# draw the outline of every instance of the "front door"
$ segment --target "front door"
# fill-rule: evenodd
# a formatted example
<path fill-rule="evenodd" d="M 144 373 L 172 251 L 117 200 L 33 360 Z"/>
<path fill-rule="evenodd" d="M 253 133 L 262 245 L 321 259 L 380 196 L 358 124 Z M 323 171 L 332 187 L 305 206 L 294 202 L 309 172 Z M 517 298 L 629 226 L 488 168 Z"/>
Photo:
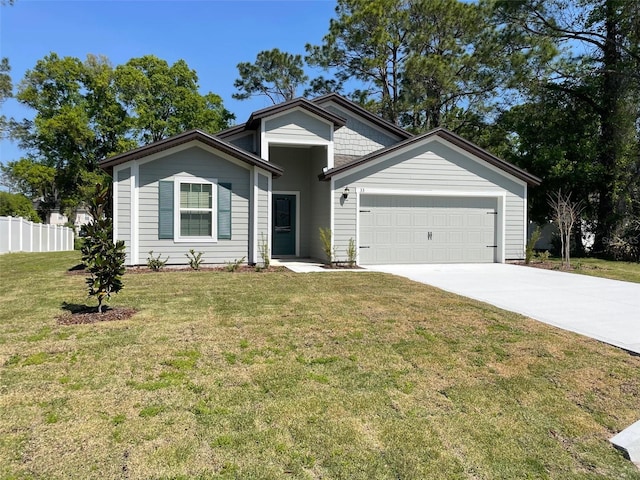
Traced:
<path fill-rule="evenodd" d="M 272 240 L 273 238 L 272 250 L 274 256 L 281 256 L 296 255 L 296 195 L 286 194 L 274 194 L 272 196 L 273 220 Z"/>

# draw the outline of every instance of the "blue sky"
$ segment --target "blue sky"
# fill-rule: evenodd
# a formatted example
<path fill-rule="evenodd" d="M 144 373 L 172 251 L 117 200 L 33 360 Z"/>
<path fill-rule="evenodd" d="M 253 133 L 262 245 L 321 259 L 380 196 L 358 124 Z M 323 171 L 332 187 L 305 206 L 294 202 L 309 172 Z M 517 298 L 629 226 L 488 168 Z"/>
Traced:
<path fill-rule="evenodd" d="M 276 48 L 293 53 L 304 54 L 305 43 L 319 44 L 328 30 L 330 18 L 334 15 L 335 2 L 331 0 L 232 1 L 212 0 L 188 1 L 136 0 L 77 0 L 73 1 L 15 0 L 14 6 L 0 6 L 0 57 L 9 57 L 14 88 L 26 71 L 47 54 L 54 51 L 60 56 L 73 56 L 84 60 L 88 53 L 106 55 L 114 65 L 125 63 L 130 58 L 153 54 L 172 63 L 182 58 L 198 73 L 201 93 L 211 91 L 221 96 L 227 109 L 235 113 L 237 124 L 246 121 L 251 112 L 271 104 L 267 98 L 258 98 L 242 101 L 232 100 L 231 95 L 236 91 L 232 85 L 237 76 L 237 64 L 242 61 L 254 61 L 258 51 Z M 10 98 L 2 107 L 3 114 L 18 119 L 33 117 L 33 111 L 24 108 Z M 0 163 L 18 159 L 22 155 L 16 144 L 5 140 L 0 142 Z"/>

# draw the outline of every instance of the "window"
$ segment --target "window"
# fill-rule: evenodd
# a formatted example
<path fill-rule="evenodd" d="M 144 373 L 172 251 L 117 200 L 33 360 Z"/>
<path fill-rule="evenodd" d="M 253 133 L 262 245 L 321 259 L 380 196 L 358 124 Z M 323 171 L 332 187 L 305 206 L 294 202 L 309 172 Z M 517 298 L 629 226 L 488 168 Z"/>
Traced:
<path fill-rule="evenodd" d="M 184 183 L 180 182 L 180 200 L 179 204 L 180 216 L 180 237 L 212 237 L 213 215 L 213 189 L 211 183 Z"/>
<path fill-rule="evenodd" d="M 158 239 L 171 239 L 177 242 L 210 242 L 225 239 L 231 239 L 231 226 L 232 185 L 228 183 L 219 183 L 214 179 L 206 179 L 191 177 L 180 177 L 170 181 L 160 181 L 158 187 Z"/>

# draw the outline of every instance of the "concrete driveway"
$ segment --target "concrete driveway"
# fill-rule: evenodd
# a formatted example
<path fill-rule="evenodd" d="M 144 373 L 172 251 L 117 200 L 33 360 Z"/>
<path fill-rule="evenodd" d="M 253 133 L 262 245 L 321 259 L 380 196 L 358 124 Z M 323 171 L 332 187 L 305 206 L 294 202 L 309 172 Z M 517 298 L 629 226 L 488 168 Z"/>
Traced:
<path fill-rule="evenodd" d="M 401 265 L 367 266 L 368 270 L 395 274 L 503 308 L 560 328 L 578 333 L 640 354 L 640 284 L 507 264 L 456 264 L 452 265 Z"/>

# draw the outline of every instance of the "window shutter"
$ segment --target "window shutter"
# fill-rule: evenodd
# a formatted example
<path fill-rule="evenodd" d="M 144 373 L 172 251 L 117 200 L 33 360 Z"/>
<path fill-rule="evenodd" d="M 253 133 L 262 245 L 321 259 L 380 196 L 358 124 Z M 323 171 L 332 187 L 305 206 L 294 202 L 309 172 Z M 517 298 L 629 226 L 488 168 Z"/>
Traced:
<path fill-rule="evenodd" d="M 159 193 L 158 206 L 159 215 L 158 220 L 158 239 L 174 239 L 174 181 L 160 181 L 158 189 Z"/>
<path fill-rule="evenodd" d="M 218 183 L 218 230 L 217 235 L 218 239 L 231 239 L 231 228 L 232 224 L 231 219 L 231 211 L 232 185 L 229 183 Z"/>

